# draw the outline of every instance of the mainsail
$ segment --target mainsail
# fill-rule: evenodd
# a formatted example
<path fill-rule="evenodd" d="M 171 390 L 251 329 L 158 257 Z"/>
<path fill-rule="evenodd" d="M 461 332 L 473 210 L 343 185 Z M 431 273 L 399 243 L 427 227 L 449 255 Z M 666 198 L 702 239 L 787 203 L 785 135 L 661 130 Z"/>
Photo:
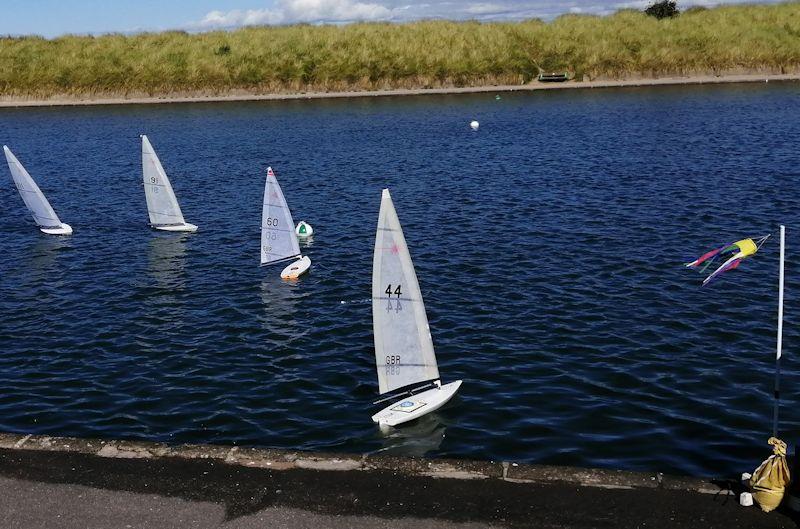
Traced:
<path fill-rule="evenodd" d="M 150 222 L 152 226 L 164 226 L 185 224 L 184 218 L 169 180 L 147 136 L 142 135 L 142 155 L 143 179 Z"/>
<path fill-rule="evenodd" d="M 263 200 L 261 236 L 261 265 L 300 256 L 299 245 L 292 217 L 284 196 L 271 167 L 268 167 Z"/>
<path fill-rule="evenodd" d="M 42 228 L 58 228 L 62 224 L 59 218 L 44 195 L 30 175 L 7 146 L 2 146 L 15 184 L 27 208 L 31 213 L 37 225 Z"/>
<path fill-rule="evenodd" d="M 402 387 L 439 378 L 439 374 L 425 309 L 411 257 L 388 189 L 383 189 L 373 261 L 372 293 L 373 325 L 376 360 L 380 394 L 386 393 Z"/>

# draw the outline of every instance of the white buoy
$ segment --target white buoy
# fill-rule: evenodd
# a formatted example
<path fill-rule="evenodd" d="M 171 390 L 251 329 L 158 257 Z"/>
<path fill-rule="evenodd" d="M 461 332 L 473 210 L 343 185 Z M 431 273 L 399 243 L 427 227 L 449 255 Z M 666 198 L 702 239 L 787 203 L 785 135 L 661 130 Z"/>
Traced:
<path fill-rule="evenodd" d="M 478 130 L 480 125 L 478 121 L 477 120 L 473 120 L 472 122 L 471 120 L 470 126 L 473 131 L 477 131 Z"/>
<path fill-rule="evenodd" d="M 303 237 L 309 237 L 313 235 L 314 231 L 311 225 L 304 221 L 300 221 L 297 225 L 295 231 L 297 236 L 302 238 Z"/>

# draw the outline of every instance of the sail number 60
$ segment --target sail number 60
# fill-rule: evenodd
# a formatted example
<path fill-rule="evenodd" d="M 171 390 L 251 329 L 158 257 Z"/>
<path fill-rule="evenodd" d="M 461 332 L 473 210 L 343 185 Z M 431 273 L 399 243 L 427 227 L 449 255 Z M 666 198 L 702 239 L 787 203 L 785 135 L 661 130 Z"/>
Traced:
<path fill-rule="evenodd" d="M 277 218 L 273 218 L 267 217 L 265 220 L 265 224 L 270 227 L 277 227 L 278 225 L 278 220 Z"/>

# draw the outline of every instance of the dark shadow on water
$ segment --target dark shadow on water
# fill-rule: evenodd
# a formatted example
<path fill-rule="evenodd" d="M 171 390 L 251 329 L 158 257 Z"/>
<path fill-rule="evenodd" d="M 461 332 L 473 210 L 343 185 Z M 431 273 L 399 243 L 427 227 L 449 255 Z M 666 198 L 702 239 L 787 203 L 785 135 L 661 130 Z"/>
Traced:
<path fill-rule="evenodd" d="M 399 456 L 423 457 L 428 453 L 439 449 L 444 439 L 447 426 L 439 415 L 434 412 L 405 425 L 377 430 L 376 437 L 381 440 L 382 447 L 370 454 Z"/>

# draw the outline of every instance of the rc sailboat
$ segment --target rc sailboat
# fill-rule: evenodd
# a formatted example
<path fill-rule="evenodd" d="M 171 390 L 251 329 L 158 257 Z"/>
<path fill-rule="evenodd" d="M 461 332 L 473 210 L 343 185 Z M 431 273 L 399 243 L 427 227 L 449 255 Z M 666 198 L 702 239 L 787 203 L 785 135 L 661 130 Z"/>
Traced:
<path fill-rule="evenodd" d="M 32 215 L 38 227 L 43 233 L 51 235 L 70 235 L 74 232 L 69 225 L 61 222 L 51 205 L 31 176 L 7 146 L 3 145 L 3 148 L 7 162 L 15 184 L 27 208 Z"/>
<path fill-rule="evenodd" d="M 372 292 L 373 326 L 379 391 L 383 394 L 401 390 L 406 395 L 373 416 L 373 421 L 381 425 L 394 426 L 416 419 L 441 407 L 451 399 L 462 384 L 461 380 L 442 385 L 425 309 L 415 271 L 399 220 L 388 189 L 383 189 L 373 259 Z M 398 399 L 398 394 L 380 401 Z"/>
<path fill-rule="evenodd" d="M 149 140 L 146 135 L 142 135 L 142 152 L 143 182 L 151 227 L 158 230 L 176 232 L 196 232 L 198 227 L 185 221 L 170 182 Z"/>
<path fill-rule="evenodd" d="M 281 273 L 281 279 L 295 279 L 310 269 L 311 261 L 308 256 L 302 256 L 300 250 L 294 223 L 284 195 L 271 167 L 268 167 L 263 199 L 261 237 L 261 266 L 289 260 L 294 260 Z"/>

